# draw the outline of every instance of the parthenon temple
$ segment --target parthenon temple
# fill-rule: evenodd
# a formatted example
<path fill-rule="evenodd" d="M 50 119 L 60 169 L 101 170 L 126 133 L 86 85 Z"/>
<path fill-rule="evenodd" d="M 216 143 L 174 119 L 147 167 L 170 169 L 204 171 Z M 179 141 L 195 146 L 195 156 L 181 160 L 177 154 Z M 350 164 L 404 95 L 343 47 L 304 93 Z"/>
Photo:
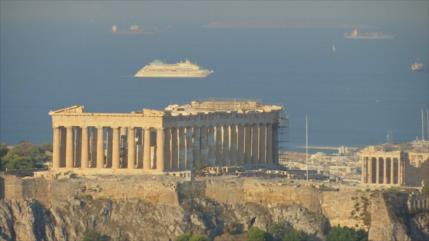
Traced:
<path fill-rule="evenodd" d="M 270 165 L 276 163 L 278 158 L 278 133 L 279 123 L 283 117 L 284 107 L 276 105 L 266 105 L 253 100 L 212 100 L 208 101 L 194 101 L 185 105 L 169 105 L 163 110 L 146 109 L 129 113 L 86 113 L 82 105 L 77 105 L 49 112 L 52 118 L 53 134 L 53 170 L 77 169 L 81 170 L 102 171 L 106 169 L 123 172 L 142 172 L 159 173 L 190 170 L 205 166 L 262 165 Z"/>

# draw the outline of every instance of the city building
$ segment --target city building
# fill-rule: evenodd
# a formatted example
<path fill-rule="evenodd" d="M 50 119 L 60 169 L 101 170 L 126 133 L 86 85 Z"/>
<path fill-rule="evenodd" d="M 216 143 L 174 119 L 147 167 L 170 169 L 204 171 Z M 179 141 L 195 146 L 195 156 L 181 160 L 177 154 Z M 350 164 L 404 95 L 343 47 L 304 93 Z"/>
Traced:
<path fill-rule="evenodd" d="M 145 173 L 143 172 L 158 173 L 184 171 L 207 166 L 260 165 L 270 165 L 278 162 L 278 130 L 283 119 L 284 107 L 276 105 L 266 105 L 253 100 L 211 100 L 207 101 L 193 101 L 189 104 L 183 105 L 169 105 L 163 110 L 144 109 L 140 111 L 128 113 L 86 113 L 83 106 L 78 105 L 48 112 L 52 116 L 53 138 L 53 170 L 66 170 L 70 169 L 94 173 L 110 172 Z"/>

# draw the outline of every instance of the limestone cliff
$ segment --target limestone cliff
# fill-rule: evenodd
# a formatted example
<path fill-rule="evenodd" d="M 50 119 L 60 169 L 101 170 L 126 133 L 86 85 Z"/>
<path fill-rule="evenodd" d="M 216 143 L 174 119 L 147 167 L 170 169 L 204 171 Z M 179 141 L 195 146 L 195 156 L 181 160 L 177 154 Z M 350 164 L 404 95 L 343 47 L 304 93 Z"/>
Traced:
<path fill-rule="evenodd" d="M 401 209 L 401 201 L 395 202 L 397 196 L 388 195 L 378 192 L 361 191 L 357 189 L 331 190 L 283 183 L 279 180 L 247 178 L 232 179 L 214 178 L 191 182 L 172 178 L 109 177 L 105 178 L 79 178 L 47 180 L 22 180 L 22 190 L 27 190 L 21 199 L 16 192 L 14 198 L 0 201 L 0 240 L 35 241 L 80 241 L 85 230 L 95 229 L 107 236 L 113 241 L 162 240 L 173 240 L 176 235 L 185 232 L 193 232 L 204 233 L 213 238 L 230 233 L 240 233 L 252 226 L 267 229 L 274 222 L 285 221 L 296 229 L 301 230 L 310 235 L 312 240 L 323 240 L 330 225 L 337 225 L 363 228 L 369 231 L 370 240 L 376 241 L 429 240 L 429 214 L 421 213 L 409 216 L 395 210 Z"/>

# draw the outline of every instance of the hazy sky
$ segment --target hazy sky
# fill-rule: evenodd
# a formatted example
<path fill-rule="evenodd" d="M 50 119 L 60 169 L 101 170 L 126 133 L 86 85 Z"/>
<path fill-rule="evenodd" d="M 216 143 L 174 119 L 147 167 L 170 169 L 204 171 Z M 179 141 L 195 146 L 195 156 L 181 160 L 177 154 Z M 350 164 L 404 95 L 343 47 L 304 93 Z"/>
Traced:
<path fill-rule="evenodd" d="M 405 23 L 412 24 L 428 24 L 428 1 L 200 1 L 166 1 L 156 2 L 148 1 L 144 2 L 136 1 L 93 1 L 89 2 L 81 1 L 1 1 L 1 15 L 2 25 L 6 25 L 13 21 L 24 21 L 32 19 L 47 20 L 51 22 L 61 21 L 110 21 L 117 22 L 144 21 L 149 24 L 169 24 L 188 23 L 201 24 L 208 21 L 225 20 L 233 20 L 251 21 L 266 20 L 277 21 L 294 20 L 338 22 L 344 24 L 374 24 L 401 25 Z"/>

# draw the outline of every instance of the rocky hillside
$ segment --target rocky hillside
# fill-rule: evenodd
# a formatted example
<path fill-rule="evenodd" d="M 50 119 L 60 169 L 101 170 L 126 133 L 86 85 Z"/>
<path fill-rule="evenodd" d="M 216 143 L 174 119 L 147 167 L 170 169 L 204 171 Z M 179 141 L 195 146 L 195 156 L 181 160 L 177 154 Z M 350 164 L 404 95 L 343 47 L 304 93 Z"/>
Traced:
<path fill-rule="evenodd" d="M 111 190 L 114 186 L 124 187 L 127 182 L 132 190 L 142 184 L 141 180 L 132 179 L 121 182 L 117 180 L 115 185 L 104 180 L 78 180 L 72 185 L 73 181 L 49 182 L 49 186 L 53 185 L 58 189 L 64 182 L 71 194 L 67 196 L 44 195 L 50 198 L 25 198 L 4 200 L 0 201 L 0 240 L 17 241 L 80 241 L 85 231 L 94 229 L 109 237 L 113 241 L 160 240 L 164 241 L 173 240 L 177 235 L 185 232 L 204 233 L 215 240 L 245 232 L 249 227 L 254 226 L 267 230 L 274 222 L 285 221 L 297 230 L 301 230 L 310 235 L 312 240 L 324 240 L 327 231 L 331 225 L 361 227 L 369 231 L 369 239 L 375 241 L 412 240 L 429 240 L 429 213 L 419 213 L 410 217 L 395 211 L 401 208 L 391 204 L 392 200 L 381 192 L 343 191 L 322 191 L 315 189 L 286 185 L 282 186 L 274 181 L 250 180 L 239 182 L 235 180 L 206 180 L 191 184 L 187 182 L 168 182 L 153 188 L 154 193 L 148 187 L 151 180 L 145 180 L 145 193 L 124 195 L 125 189 Z M 101 195 L 110 192 L 108 196 Z M 107 187 L 111 189 L 103 191 Z"/>

